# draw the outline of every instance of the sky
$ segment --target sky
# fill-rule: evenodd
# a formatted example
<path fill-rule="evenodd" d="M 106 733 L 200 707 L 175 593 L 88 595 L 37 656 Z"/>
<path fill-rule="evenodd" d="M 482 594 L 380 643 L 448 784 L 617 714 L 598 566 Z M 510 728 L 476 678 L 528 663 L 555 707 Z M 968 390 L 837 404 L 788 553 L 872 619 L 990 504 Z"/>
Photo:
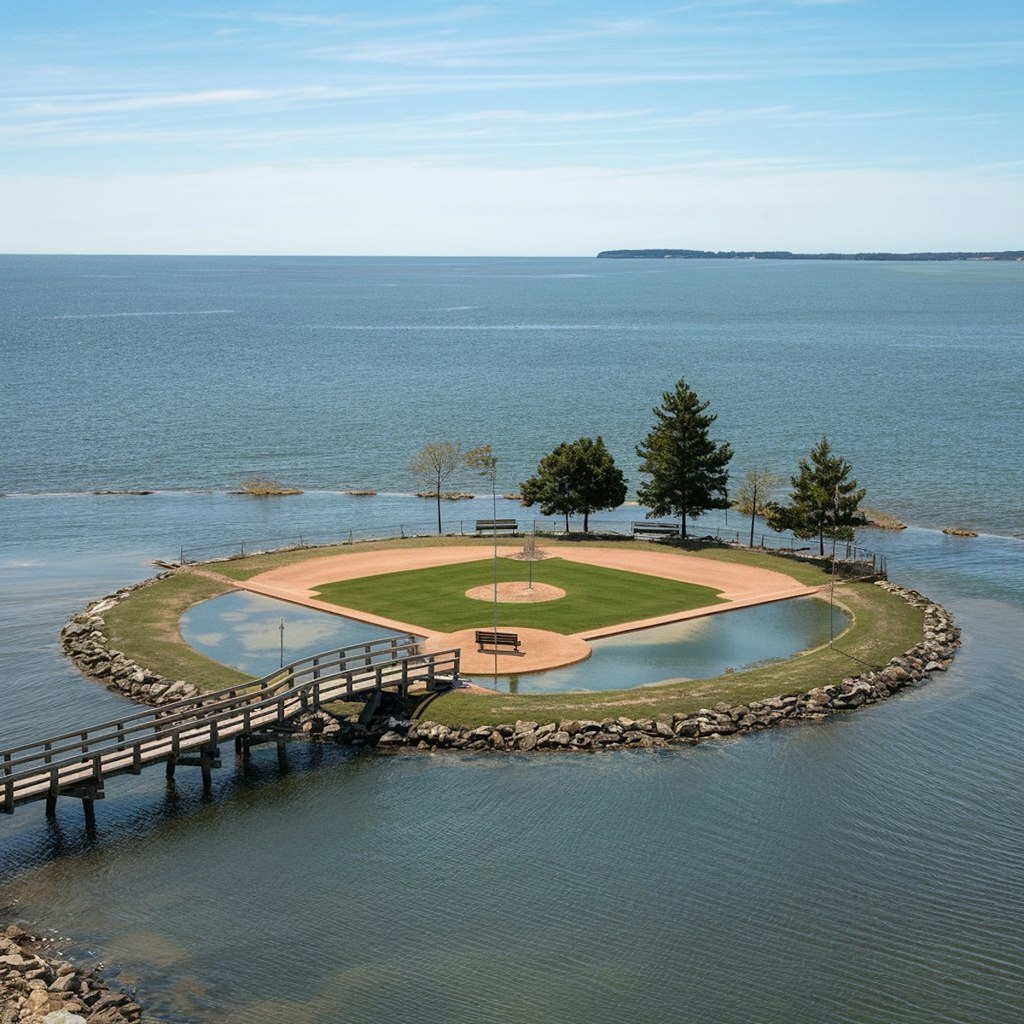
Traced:
<path fill-rule="evenodd" d="M 0 17 L 0 250 L 8 252 L 419 255 L 592 255 L 600 249 L 658 247 L 815 251 L 1024 249 L 1024 4 L 999 0 L 685 0 L 618 2 L 341 2 L 41 1 L 3 4 Z"/>

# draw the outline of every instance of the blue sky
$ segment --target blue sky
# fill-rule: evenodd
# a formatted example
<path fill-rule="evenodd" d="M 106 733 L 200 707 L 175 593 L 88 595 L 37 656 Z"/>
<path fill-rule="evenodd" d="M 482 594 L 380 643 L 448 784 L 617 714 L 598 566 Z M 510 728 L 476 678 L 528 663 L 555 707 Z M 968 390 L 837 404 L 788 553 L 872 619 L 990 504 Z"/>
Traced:
<path fill-rule="evenodd" d="M 708 0 L 604 5 L 589 3 L 150 3 L 142 2 L 6 4 L 0 19 L 3 76 L 0 115 L 0 222 L 6 251 L 232 252 L 587 255 L 600 248 L 657 245 L 721 248 L 1021 248 L 1024 240 L 1024 4 L 892 0 Z"/>

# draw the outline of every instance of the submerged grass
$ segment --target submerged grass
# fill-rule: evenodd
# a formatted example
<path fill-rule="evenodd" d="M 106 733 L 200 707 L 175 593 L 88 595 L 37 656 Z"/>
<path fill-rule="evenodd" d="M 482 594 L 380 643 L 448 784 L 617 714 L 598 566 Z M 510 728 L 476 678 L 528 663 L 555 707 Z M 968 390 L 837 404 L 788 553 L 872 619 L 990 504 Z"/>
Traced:
<path fill-rule="evenodd" d="M 922 636 L 923 612 L 870 583 L 850 583 L 837 586 L 836 599 L 852 616 L 851 625 L 834 643 L 805 652 L 791 659 L 707 679 L 612 691 L 525 695 L 453 693 L 430 700 L 421 707 L 419 716 L 450 725 L 480 726 L 514 722 L 519 719 L 543 722 L 564 719 L 601 719 L 623 715 L 642 719 L 668 713 L 688 714 L 721 701 L 734 705 L 783 694 L 799 694 L 815 687 L 837 683 L 844 677 L 885 665 L 890 658 L 914 646 Z"/>

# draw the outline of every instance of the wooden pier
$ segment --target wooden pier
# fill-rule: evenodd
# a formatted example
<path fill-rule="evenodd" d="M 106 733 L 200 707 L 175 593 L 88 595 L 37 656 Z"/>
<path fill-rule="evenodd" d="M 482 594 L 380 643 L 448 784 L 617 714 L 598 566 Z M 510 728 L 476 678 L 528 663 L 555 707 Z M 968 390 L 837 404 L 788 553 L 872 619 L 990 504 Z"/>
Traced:
<path fill-rule="evenodd" d="M 163 763 L 170 779 L 178 766 L 200 767 L 205 788 L 210 788 L 212 770 L 221 766 L 220 744 L 233 740 L 238 751 L 268 740 L 283 743 L 298 717 L 337 700 L 376 700 L 386 689 L 406 698 L 410 687 L 421 682 L 432 693 L 453 687 L 459 677 L 459 649 L 420 654 L 418 639 L 408 634 L 355 645 L 302 659 L 251 683 L 219 690 L 125 716 L 93 726 L 0 751 L 0 811 L 11 813 L 22 804 L 45 799 L 47 815 L 55 815 L 59 796 L 82 800 L 87 825 L 94 825 L 94 801 L 104 798 L 105 781 L 117 775 L 138 774 L 146 767 Z"/>

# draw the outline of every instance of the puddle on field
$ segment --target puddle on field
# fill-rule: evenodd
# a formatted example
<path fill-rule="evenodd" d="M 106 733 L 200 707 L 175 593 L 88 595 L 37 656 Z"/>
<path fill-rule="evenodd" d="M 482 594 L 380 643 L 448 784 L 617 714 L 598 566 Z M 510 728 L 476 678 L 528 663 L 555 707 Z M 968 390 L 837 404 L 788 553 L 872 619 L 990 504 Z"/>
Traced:
<path fill-rule="evenodd" d="M 785 659 L 829 640 L 829 602 L 811 597 L 803 597 L 666 625 L 592 641 L 592 656 L 584 662 L 543 673 L 498 678 L 498 689 L 505 692 L 534 693 L 615 689 L 656 684 L 673 680 L 715 677 L 730 668 L 737 671 L 764 661 Z M 848 615 L 836 607 L 833 612 L 833 628 L 837 634 L 850 622 Z"/>
<path fill-rule="evenodd" d="M 788 658 L 799 652 L 828 641 L 830 605 L 819 598 L 803 597 L 653 628 L 594 641 L 590 658 L 574 665 L 541 673 L 497 677 L 497 688 L 503 692 L 534 693 L 613 689 L 648 685 L 684 678 L 706 678 L 766 661 Z M 239 591 L 208 600 L 190 609 L 181 619 L 181 632 L 187 643 L 211 658 L 257 676 L 272 672 L 282 661 L 281 626 L 284 622 L 284 663 L 343 646 L 393 635 L 393 631 L 355 620 Z M 832 613 L 835 633 L 845 629 L 850 619 L 837 607 Z M 479 677 L 480 684 L 493 685 L 490 677 Z"/>
<path fill-rule="evenodd" d="M 271 598 L 242 591 L 236 591 L 194 605 L 180 619 L 180 629 L 183 637 L 190 646 L 213 659 L 255 676 L 267 675 L 283 664 L 344 646 L 395 635 L 395 631 L 348 618 L 298 606 Z"/>

